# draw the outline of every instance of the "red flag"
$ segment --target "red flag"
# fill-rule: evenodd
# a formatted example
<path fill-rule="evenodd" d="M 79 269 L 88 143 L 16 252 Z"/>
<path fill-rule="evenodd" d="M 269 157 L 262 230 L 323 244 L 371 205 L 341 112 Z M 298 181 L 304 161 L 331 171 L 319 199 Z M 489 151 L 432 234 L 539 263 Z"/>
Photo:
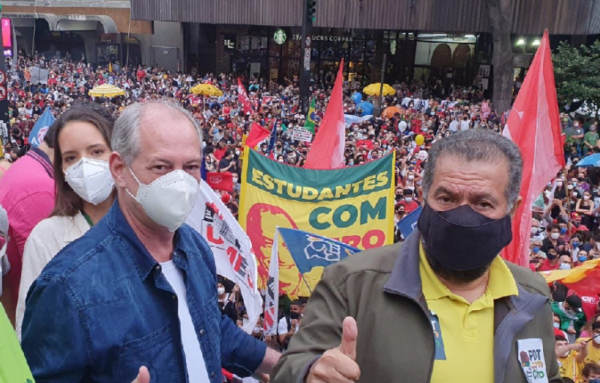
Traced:
<path fill-rule="evenodd" d="M 519 146 L 523 159 L 523 174 L 520 194 L 522 201 L 512 221 L 513 241 L 503 250 L 502 255 L 506 260 L 528 267 L 529 263 L 529 254 L 531 222 L 532 218 L 532 204 L 547 185 L 565 165 L 558 106 L 548 33 L 546 31 L 519 93 L 511 110 L 503 135 L 509 138 Z"/>
<path fill-rule="evenodd" d="M 252 148 L 271 135 L 271 132 L 260 125 L 256 123 L 253 123 L 245 143 L 246 146 Z"/>
<path fill-rule="evenodd" d="M 238 93 L 238 98 L 244 109 L 244 113 L 251 113 L 252 109 L 252 107 L 246 91 L 239 77 L 238 80 L 238 85 L 237 89 Z"/>
<path fill-rule="evenodd" d="M 343 88 L 342 90 L 344 61 L 342 58 L 331 97 L 319 129 L 306 160 L 304 167 L 312 169 L 334 169 L 344 167 L 345 131 L 345 124 L 343 108 Z"/>
<path fill-rule="evenodd" d="M 556 270 L 541 272 L 542 275 L 548 284 L 552 284 L 556 282 L 562 283 L 582 297 L 585 296 L 593 296 L 597 297 L 600 290 L 600 259 L 594 259 L 592 260 L 586 261 L 582 264 L 569 270 Z"/>
<path fill-rule="evenodd" d="M 206 176 L 206 180 L 208 184 L 212 189 L 217 190 L 222 190 L 232 192 L 233 188 L 233 180 L 232 178 L 233 174 L 229 172 L 224 172 L 220 173 L 214 172 L 208 172 Z"/>

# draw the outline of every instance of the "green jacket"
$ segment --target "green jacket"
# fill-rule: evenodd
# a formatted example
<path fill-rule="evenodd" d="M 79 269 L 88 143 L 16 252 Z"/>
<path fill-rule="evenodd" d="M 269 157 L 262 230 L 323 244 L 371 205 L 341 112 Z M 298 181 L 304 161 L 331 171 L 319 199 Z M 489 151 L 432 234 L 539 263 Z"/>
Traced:
<path fill-rule="evenodd" d="M 560 308 L 559 302 L 553 302 L 551 305 L 553 311 L 560 319 L 560 329 L 566 332 L 568 330 L 570 322 L 570 318 Z M 586 322 L 586 316 L 584 312 L 580 312 L 575 315 L 573 322 L 574 327 L 578 337 Z"/>
<path fill-rule="evenodd" d="M 381 383 L 385 382 L 430 383 L 435 354 L 435 342 L 430 320 L 430 314 L 422 292 L 419 268 L 419 248 L 420 234 L 416 231 L 403 243 L 366 251 L 327 268 L 309 300 L 299 332 L 292 338 L 289 348 L 272 372 L 271 383 L 303 383 L 309 369 L 325 350 L 340 346 L 343 320 L 346 316 L 355 317 L 358 327 L 357 362 L 361 370 L 360 383 Z M 555 351 L 555 342 L 548 287 L 542 277 L 526 269 L 507 263 L 517 283 L 519 295 L 495 301 L 494 383 L 528 383 L 518 359 L 517 339 L 538 338 L 542 340 L 549 383 L 561 383 Z"/>

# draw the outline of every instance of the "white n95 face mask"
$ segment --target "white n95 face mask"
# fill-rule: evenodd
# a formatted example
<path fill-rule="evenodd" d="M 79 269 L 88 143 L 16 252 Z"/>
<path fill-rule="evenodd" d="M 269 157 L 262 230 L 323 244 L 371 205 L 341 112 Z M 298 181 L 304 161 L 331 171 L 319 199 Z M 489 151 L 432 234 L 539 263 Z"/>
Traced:
<path fill-rule="evenodd" d="M 113 191 L 114 185 L 114 181 L 110 172 L 108 161 L 90 159 L 83 157 L 65 171 L 65 180 L 77 195 L 84 200 L 95 205 L 97 205 L 107 199 Z"/>
<path fill-rule="evenodd" d="M 130 168 L 129 170 L 139 185 L 137 196 L 134 196 L 127 190 L 130 196 L 136 200 L 144 209 L 147 215 L 157 224 L 167 228 L 169 231 L 173 232 L 183 225 L 194 206 L 198 195 L 199 182 L 193 176 L 182 170 L 175 170 L 155 180 L 151 183 L 147 185 L 140 182 Z"/>

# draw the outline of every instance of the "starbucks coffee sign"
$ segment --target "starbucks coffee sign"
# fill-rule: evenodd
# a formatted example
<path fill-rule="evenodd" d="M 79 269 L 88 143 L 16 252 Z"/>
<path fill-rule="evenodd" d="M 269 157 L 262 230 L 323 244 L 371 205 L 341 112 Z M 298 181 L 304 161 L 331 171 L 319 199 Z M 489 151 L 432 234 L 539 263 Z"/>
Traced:
<path fill-rule="evenodd" d="M 276 30 L 273 37 L 275 42 L 280 45 L 284 44 L 287 39 L 287 36 L 284 30 L 283 29 L 280 29 Z"/>

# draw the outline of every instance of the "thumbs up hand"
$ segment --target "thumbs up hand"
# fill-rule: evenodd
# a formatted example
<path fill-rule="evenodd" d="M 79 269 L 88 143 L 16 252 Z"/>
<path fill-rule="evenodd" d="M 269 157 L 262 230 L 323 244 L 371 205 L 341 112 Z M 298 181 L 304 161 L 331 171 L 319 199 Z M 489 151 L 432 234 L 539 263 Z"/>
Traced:
<path fill-rule="evenodd" d="M 136 378 L 132 383 L 149 383 L 150 381 L 150 377 L 148 369 L 145 367 L 141 367 L 139 370 L 138 376 Z"/>
<path fill-rule="evenodd" d="M 358 334 L 357 324 L 354 318 L 350 317 L 345 317 L 343 324 L 343 330 L 341 343 L 339 347 L 326 351 L 312 367 L 306 380 L 307 383 L 347 383 L 356 382 L 360 377 L 360 367 L 355 363 L 356 355 L 356 345 Z"/>

